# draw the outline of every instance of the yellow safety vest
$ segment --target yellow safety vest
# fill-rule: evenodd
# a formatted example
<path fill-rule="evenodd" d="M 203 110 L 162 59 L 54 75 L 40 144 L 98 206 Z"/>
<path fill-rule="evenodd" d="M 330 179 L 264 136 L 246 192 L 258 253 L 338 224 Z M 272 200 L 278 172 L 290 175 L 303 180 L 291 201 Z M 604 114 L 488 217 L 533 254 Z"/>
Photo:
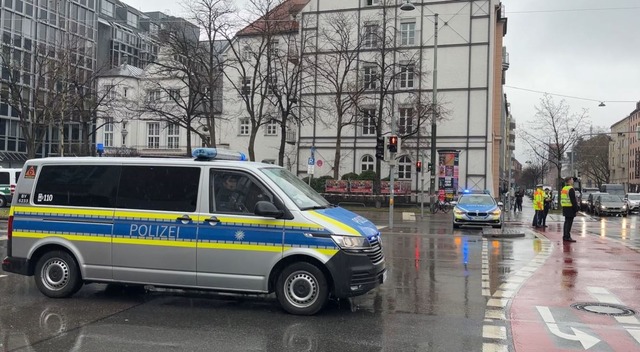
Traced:
<path fill-rule="evenodd" d="M 570 186 L 564 186 L 561 191 L 560 200 L 561 206 L 564 207 L 572 207 L 572 205 L 571 201 L 569 197 L 569 191 L 574 187 Z"/>
<path fill-rule="evenodd" d="M 543 210 L 544 208 L 544 191 L 541 189 L 536 189 L 534 193 L 533 206 L 534 210 Z"/>

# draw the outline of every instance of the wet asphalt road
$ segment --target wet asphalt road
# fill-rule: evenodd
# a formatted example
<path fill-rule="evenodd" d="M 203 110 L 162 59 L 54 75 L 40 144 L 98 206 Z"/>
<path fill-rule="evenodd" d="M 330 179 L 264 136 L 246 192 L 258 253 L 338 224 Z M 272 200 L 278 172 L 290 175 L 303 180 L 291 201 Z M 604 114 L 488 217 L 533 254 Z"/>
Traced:
<path fill-rule="evenodd" d="M 493 294 L 511 273 L 522 269 L 538 252 L 538 241 L 526 224 L 528 220 L 515 218 L 512 226 L 519 226 L 526 233 L 525 237 L 512 239 L 484 239 L 479 229 L 451 230 L 451 214 L 428 215 L 422 222 L 417 209 L 418 221 L 402 221 L 402 209 L 398 209 L 394 230 L 383 229 L 384 248 L 389 275 L 386 283 L 368 294 L 349 300 L 331 301 L 322 313 L 312 317 L 292 316 L 281 310 L 274 296 L 232 295 L 198 291 L 125 288 L 100 284 L 87 285 L 71 299 L 49 299 L 40 294 L 31 277 L 11 275 L 0 277 L 0 337 L 3 351 L 330 351 L 482 351 L 486 339 L 482 329 L 488 302 L 482 285 Z M 638 237 L 634 216 L 627 219 L 612 218 L 602 222 L 588 218 L 584 219 L 585 226 L 578 222 L 573 227 L 587 233 L 601 227 L 618 236 Z M 383 212 L 362 213 L 378 225 L 387 225 L 388 215 Z M 6 241 L 1 241 L 3 257 L 6 252 Z M 483 249 L 488 257 L 483 261 Z M 488 274 L 488 280 L 483 280 L 483 274 Z"/>

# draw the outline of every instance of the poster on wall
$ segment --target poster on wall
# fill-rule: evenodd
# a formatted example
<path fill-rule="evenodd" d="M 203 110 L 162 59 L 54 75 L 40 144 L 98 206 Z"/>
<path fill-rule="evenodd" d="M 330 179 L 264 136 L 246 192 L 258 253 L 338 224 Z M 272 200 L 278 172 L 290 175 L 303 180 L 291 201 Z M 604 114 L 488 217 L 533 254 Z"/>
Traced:
<path fill-rule="evenodd" d="M 438 150 L 439 180 L 439 189 L 440 191 L 444 190 L 446 201 L 452 201 L 457 194 L 459 175 L 459 150 Z"/>

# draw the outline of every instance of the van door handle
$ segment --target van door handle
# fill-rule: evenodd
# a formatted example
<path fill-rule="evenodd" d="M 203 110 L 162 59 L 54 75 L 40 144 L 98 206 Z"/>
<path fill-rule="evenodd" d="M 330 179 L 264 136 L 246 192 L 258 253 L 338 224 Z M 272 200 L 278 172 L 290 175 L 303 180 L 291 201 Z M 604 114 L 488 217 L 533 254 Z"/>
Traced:
<path fill-rule="evenodd" d="M 211 223 L 219 223 L 220 221 L 217 217 L 213 216 L 212 217 L 204 220 L 204 222 Z"/>
<path fill-rule="evenodd" d="M 190 216 L 186 215 L 184 215 L 182 216 L 177 218 L 177 220 L 182 221 L 190 221 L 192 220 Z"/>

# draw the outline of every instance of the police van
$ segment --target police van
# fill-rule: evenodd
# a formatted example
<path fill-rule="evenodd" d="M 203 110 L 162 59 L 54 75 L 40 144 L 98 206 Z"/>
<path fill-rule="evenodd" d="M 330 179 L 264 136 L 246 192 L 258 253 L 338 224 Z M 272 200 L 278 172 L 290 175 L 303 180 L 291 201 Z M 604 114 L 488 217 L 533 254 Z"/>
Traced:
<path fill-rule="evenodd" d="M 9 216 L 7 257 L 2 262 L 3 271 L 35 277 L 36 286 L 46 296 L 56 298 L 72 296 L 85 282 L 119 283 L 257 293 L 275 293 L 279 302 L 286 311 L 293 314 L 310 315 L 320 311 L 329 297 L 342 298 L 364 294 L 382 283 L 386 276 L 380 233 L 374 224 L 365 218 L 329 203 L 298 177 L 279 166 L 245 161 L 244 154 L 212 148 L 198 148 L 193 151 L 194 159 L 126 158 L 48 158 L 27 160 L 19 179 Z"/>

